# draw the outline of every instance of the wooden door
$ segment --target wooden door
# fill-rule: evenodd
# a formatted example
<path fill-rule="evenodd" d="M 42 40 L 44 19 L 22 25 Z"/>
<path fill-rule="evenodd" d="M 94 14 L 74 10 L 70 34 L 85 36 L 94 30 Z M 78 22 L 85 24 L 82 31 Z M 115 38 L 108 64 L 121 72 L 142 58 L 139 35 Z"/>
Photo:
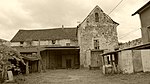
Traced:
<path fill-rule="evenodd" d="M 91 54 L 91 67 L 101 67 L 102 65 L 102 58 L 100 54 L 103 52 L 97 51 L 92 51 Z"/>
<path fill-rule="evenodd" d="M 66 59 L 66 68 L 71 68 L 71 59 Z"/>

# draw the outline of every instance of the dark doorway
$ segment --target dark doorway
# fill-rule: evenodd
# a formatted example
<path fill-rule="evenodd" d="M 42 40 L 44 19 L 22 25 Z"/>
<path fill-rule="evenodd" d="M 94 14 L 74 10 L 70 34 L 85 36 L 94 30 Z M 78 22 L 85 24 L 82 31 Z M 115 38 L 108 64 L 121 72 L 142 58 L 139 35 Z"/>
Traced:
<path fill-rule="evenodd" d="M 71 68 L 71 59 L 66 59 L 66 68 Z"/>
<path fill-rule="evenodd" d="M 62 49 L 57 49 L 57 48 L 54 50 L 45 50 L 41 52 L 41 58 L 42 56 L 43 64 L 46 66 L 43 66 L 47 69 L 62 69 L 73 68 L 78 69 L 80 65 L 80 58 L 79 51 L 81 50 L 77 49 L 64 49 L 66 48 Z"/>

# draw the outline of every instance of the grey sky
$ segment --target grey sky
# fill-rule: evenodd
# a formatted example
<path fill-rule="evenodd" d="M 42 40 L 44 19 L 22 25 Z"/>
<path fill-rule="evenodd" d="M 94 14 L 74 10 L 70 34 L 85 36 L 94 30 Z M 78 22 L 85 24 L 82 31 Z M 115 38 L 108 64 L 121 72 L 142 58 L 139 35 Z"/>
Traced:
<path fill-rule="evenodd" d="M 16 34 L 19 29 L 40 29 L 60 27 L 63 25 L 66 27 L 74 27 L 78 25 L 78 21 L 82 22 L 83 20 L 96 5 L 99 5 L 106 14 L 107 14 L 117 5 L 120 0 L 0 0 L 0 38 L 8 40 L 11 40 L 14 35 Z M 150 0 L 125 0 L 109 15 L 112 19 L 120 24 L 117 29 L 118 33 L 119 41 L 123 42 L 135 39 L 141 37 L 140 24 L 139 15 L 131 16 L 132 12 L 133 13 L 137 10 L 147 2 Z M 132 32 L 133 33 L 129 33 L 127 32 Z"/>

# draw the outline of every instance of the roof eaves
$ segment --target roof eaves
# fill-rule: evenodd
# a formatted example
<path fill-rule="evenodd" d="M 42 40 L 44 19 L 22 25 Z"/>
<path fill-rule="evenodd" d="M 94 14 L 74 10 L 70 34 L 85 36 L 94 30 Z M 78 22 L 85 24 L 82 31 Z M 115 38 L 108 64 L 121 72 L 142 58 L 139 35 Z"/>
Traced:
<path fill-rule="evenodd" d="M 86 17 L 85 19 L 84 17 L 84 20 L 77 26 L 80 27 L 83 22 L 87 20 L 86 19 L 89 17 L 96 7 L 100 7 L 97 5 Z"/>
<path fill-rule="evenodd" d="M 119 23 L 115 22 L 110 16 L 104 13 L 110 20 L 112 20 L 113 23 L 119 25 Z"/>
<path fill-rule="evenodd" d="M 137 14 L 138 12 L 138 15 L 140 11 L 141 12 L 148 8 L 149 6 L 150 8 L 150 1 L 148 2 L 143 6 L 134 13 L 131 15 L 133 16 Z"/>
<path fill-rule="evenodd" d="M 22 31 L 24 30 L 19 30 L 15 35 L 10 41 L 11 42 L 17 42 L 13 39 L 18 36 L 16 35 Z"/>

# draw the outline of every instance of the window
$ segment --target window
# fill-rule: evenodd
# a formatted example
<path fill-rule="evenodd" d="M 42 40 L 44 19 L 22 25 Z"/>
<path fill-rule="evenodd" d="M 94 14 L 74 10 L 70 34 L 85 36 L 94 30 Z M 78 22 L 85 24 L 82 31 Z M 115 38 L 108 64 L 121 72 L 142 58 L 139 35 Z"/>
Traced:
<path fill-rule="evenodd" d="M 66 43 L 66 46 L 70 46 L 70 43 Z"/>
<path fill-rule="evenodd" d="M 25 42 L 27 43 L 27 46 L 32 46 L 32 42 L 30 41 Z"/>
<path fill-rule="evenodd" d="M 107 61 L 109 65 L 110 64 L 110 60 L 108 59 L 110 59 L 108 55 L 107 57 Z"/>
<path fill-rule="evenodd" d="M 99 22 L 99 17 L 98 13 L 95 13 L 95 22 Z"/>
<path fill-rule="evenodd" d="M 97 39 L 95 40 L 94 41 L 94 49 L 99 49 L 99 40 Z"/>
<path fill-rule="evenodd" d="M 25 42 L 21 41 L 20 44 L 23 44 Z"/>
<path fill-rule="evenodd" d="M 56 40 L 52 40 L 52 44 L 56 44 Z"/>
<path fill-rule="evenodd" d="M 22 47 L 23 47 L 24 42 L 22 40 L 20 43 L 21 48 Z"/>

